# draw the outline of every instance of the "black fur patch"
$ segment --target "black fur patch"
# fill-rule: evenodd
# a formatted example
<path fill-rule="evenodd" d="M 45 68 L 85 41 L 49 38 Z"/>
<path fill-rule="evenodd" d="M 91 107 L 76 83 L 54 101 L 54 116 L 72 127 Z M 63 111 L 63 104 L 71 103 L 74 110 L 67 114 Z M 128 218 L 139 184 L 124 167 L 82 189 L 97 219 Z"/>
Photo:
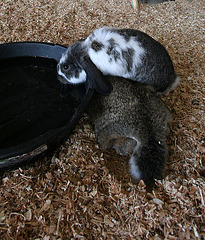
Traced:
<path fill-rule="evenodd" d="M 115 42 L 113 38 L 112 37 L 109 41 L 110 44 L 108 48 L 106 53 L 110 56 L 114 58 L 115 61 L 117 61 L 117 59 L 120 59 L 120 54 L 119 52 L 115 50 L 115 48 L 118 44 Z"/>
<path fill-rule="evenodd" d="M 132 36 L 132 32 L 130 32 L 130 29 L 114 29 L 113 32 L 115 32 L 124 38 L 127 42 L 131 40 L 130 39 Z"/>
<path fill-rule="evenodd" d="M 101 50 L 104 46 L 103 44 L 96 41 L 93 41 L 91 44 L 91 48 L 95 50 L 96 52 Z"/>
<path fill-rule="evenodd" d="M 109 46 L 107 52 L 108 55 L 112 55 L 115 48 L 117 44 L 116 43 L 112 37 L 108 42 L 109 42 Z"/>
<path fill-rule="evenodd" d="M 110 47 L 109 46 L 106 53 L 109 55 L 113 54 L 112 53 L 112 50 L 114 50 Z"/>
<path fill-rule="evenodd" d="M 130 48 L 126 51 L 122 51 L 122 55 L 123 59 L 125 59 L 127 63 L 127 68 L 128 72 L 131 72 L 132 70 L 133 61 L 134 49 Z"/>
<path fill-rule="evenodd" d="M 79 70 L 75 70 L 74 74 L 75 78 L 78 78 L 79 76 Z"/>
<path fill-rule="evenodd" d="M 113 48 L 117 45 L 117 44 L 112 37 L 109 41 L 110 47 Z"/>

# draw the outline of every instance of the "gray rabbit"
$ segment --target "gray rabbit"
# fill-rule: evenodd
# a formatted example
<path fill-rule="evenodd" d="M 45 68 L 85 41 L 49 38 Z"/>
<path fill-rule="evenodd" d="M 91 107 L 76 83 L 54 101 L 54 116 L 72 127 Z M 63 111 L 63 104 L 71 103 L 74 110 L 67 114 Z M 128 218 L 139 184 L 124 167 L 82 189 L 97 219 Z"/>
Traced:
<path fill-rule="evenodd" d="M 161 178 L 165 167 L 168 152 L 166 144 L 167 135 L 169 134 L 169 127 L 171 120 L 171 115 L 169 110 L 159 96 L 158 96 L 142 84 L 118 77 L 109 77 L 109 80 L 113 86 L 113 92 L 108 96 L 103 96 L 97 93 L 96 92 L 88 110 L 99 144 L 105 149 L 115 149 L 118 154 L 130 156 L 129 164 L 130 166 L 130 173 L 135 180 L 143 179 L 148 186 L 153 185 L 155 177 L 157 179 Z"/>
<path fill-rule="evenodd" d="M 172 61 L 166 49 L 158 42 L 148 35 L 140 31 L 131 29 L 121 29 L 108 27 L 104 27 L 96 30 L 84 40 L 77 42 L 70 46 L 62 56 L 57 67 L 58 70 L 59 80 L 65 83 L 78 84 L 86 81 L 86 79 L 90 81 L 90 85 L 99 92 L 106 94 L 111 91 L 111 86 L 106 84 L 106 80 L 103 79 L 103 75 L 107 75 L 118 76 L 140 82 L 150 86 L 155 91 L 161 93 L 165 93 L 175 88 L 179 81 L 179 77 L 175 73 Z M 94 76 L 98 69 L 104 74 L 99 78 Z M 94 72 L 89 70 L 91 68 L 96 68 Z"/>

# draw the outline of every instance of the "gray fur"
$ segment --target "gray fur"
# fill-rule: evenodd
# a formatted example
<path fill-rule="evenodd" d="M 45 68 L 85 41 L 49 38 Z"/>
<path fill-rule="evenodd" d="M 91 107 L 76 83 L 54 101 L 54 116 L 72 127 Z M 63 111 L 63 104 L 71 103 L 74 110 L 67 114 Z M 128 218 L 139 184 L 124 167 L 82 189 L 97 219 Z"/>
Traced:
<path fill-rule="evenodd" d="M 169 126 L 171 119 L 171 115 L 169 110 L 159 96 L 155 94 L 142 84 L 118 77 L 109 77 L 109 80 L 113 86 L 113 91 L 110 95 L 105 97 L 98 94 L 95 95 L 90 105 L 88 112 L 92 121 L 96 135 L 99 142 L 104 149 L 114 148 L 118 154 L 130 156 L 130 174 L 137 180 L 143 179 L 147 185 L 152 185 L 155 178 L 161 178 L 166 164 L 167 151 L 166 140 L 169 133 Z"/>

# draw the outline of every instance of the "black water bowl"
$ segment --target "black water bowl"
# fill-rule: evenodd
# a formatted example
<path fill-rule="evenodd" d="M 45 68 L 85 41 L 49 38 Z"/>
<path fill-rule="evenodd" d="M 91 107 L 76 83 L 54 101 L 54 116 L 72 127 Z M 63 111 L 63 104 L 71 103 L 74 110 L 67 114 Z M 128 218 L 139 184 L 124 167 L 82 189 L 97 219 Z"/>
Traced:
<path fill-rule="evenodd" d="M 80 116 L 87 106 L 93 94 L 93 90 L 89 88 L 87 83 L 77 87 L 61 84 L 57 79 L 56 65 L 59 59 L 66 48 L 60 45 L 54 45 L 45 43 L 27 42 L 12 43 L 0 44 L 0 169 L 13 166 L 40 156 L 54 149 L 68 137 L 71 131 L 79 119 Z"/>

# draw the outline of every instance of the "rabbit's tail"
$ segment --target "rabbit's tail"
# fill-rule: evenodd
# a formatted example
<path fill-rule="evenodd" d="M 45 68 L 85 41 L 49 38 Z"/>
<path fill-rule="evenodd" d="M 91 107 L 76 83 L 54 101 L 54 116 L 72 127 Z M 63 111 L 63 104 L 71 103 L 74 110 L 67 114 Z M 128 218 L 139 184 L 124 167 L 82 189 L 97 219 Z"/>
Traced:
<path fill-rule="evenodd" d="M 149 186 L 154 184 L 154 179 L 160 179 L 162 176 L 165 167 L 167 154 L 168 154 L 167 148 L 165 140 L 161 141 L 157 139 L 157 137 L 153 134 L 151 134 L 145 143 L 140 143 L 140 145 L 136 146 L 130 159 L 130 172 L 133 178 L 139 181 L 140 179 L 144 180 L 145 184 Z"/>
<path fill-rule="evenodd" d="M 160 93 L 163 94 L 167 94 L 175 89 L 179 84 L 181 80 L 181 78 L 177 75 L 175 75 L 174 80 L 170 86 L 163 92 Z"/>

